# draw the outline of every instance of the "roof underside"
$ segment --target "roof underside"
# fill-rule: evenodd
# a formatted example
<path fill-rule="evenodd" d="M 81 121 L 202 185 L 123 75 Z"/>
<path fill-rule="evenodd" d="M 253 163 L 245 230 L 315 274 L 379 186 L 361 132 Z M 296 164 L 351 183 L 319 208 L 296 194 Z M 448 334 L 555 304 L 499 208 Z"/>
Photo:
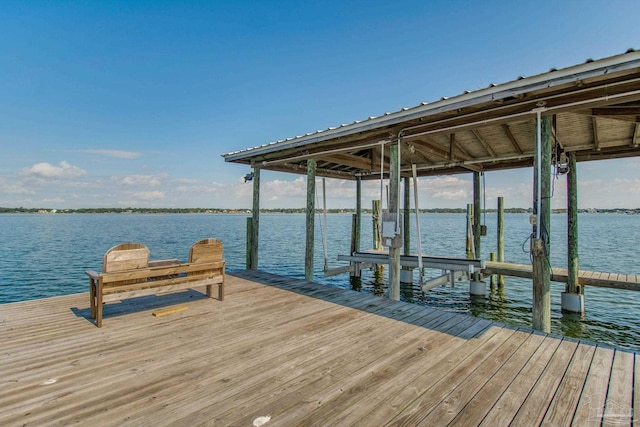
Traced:
<path fill-rule="evenodd" d="M 555 152 L 575 152 L 577 161 L 619 158 L 640 155 L 640 52 L 630 51 L 625 54 L 549 72 L 445 99 L 358 122 L 223 155 L 226 161 L 250 165 L 257 168 L 294 173 L 306 173 L 307 159 L 316 159 L 316 175 L 344 179 L 379 178 L 381 169 L 388 171 L 389 145 L 401 142 L 401 174 L 409 175 L 414 163 L 420 176 L 465 173 L 471 171 L 487 171 L 532 166 L 535 148 L 536 110 L 542 108 L 542 114 L 554 116 Z"/>

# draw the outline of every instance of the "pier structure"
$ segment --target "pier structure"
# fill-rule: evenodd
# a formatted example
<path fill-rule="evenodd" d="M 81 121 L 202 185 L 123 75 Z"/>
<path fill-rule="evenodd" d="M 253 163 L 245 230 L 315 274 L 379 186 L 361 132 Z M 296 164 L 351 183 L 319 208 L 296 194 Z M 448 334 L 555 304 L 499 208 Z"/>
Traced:
<path fill-rule="evenodd" d="M 489 255 L 481 253 L 480 201 L 479 184 L 482 174 L 513 168 L 533 168 L 531 257 L 533 306 L 532 323 L 537 330 L 548 331 L 550 327 L 550 219 L 551 173 L 568 174 L 568 268 L 567 285 L 562 298 L 563 309 L 573 311 L 584 310 L 584 293 L 579 277 L 577 226 L 577 166 L 580 162 L 640 156 L 640 53 L 631 49 L 625 53 L 527 77 L 519 77 L 515 80 L 409 108 L 250 148 L 223 154 L 224 160 L 250 166 L 254 171 L 262 169 L 307 175 L 309 181 L 319 177 L 353 180 L 389 180 L 389 201 L 379 223 L 382 244 L 387 248 L 390 277 L 389 296 L 398 299 L 401 270 L 401 255 L 408 224 L 400 212 L 400 181 L 409 182 L 408 178 L 452 174 L 473 174 L 473 249 L 476 258 Z M 313 249 L 313 214 L 316 210 L 311 182 L 307 199 L 307 252 Z M 313 255 L 308 253 L 305 260 L 305 278 L 313 279 Z M 477 274 L 473 274 L 474 291 L 483 294 L 484 289 Z M 251 244 L 257 247 L 258 234 L 254 229 Z M 254 202 L 254 223 L 258 221 Z M 362 223 L 359 217 L 354 223 L 359 227 Z"/>
<path fill-rule="evenodd" d="M 637 425 L 640 408 L 640 353 L 554 336 L 469 316 L 247 269 L 227 275 L 227 292 L 224 302 L 211 301 L 196 289 L 167 295 L 132 298 L 103 306 L 107 325 L 98 330 L 90 319 L 89 294 L 85 293 L 4 304 L 0 313 L 0 373 L 0 426 L 84 425 L 115 426 L 165 425 L 198 426 L 304 425 L 405 426 L 466 425 L 496 426 L 509 425 Z"/>

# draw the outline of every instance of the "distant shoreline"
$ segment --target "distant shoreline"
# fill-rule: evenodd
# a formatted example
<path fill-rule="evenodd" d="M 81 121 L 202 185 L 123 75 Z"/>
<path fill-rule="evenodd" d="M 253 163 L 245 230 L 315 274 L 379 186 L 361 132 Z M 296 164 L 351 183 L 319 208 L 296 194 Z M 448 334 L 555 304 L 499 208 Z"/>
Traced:
<path fill-rule="evenodd" d="M 251 215 L 251 209 L 194 208 L 89 208 L 67 209 L 33 208 L 12 208 L 0 207 L 0 214 L 124 214 L 236 214 Z M 591 208 L 587 209 L 579 209 L 578 213 L 603 213 L 626 214 L 640 214 L 640 208 L 634 209 L 617 208 L 607 209 Z M 279 209 L 260 209 L 260 213 L 269 214 L 302 214 L 306 213 L 306 208 L 281 208 Z M 466 213 L 466 208 L 436 208 L 434 209 L 420 209 L 420 213 L 440 214 L 445 213 Z M 328 209 L 327 214 L 354 214 L 356 209 L 348 209 Z M 504 213 L 532 213 L 532 208 L 506 208 Z M 552 214 L 566 214 L 566 209 L 553 209 Z M 372 214 L 371 209 L 362 209 L 363 214 Z M 486 209 L 481 212 L 494 213 L 497 209 Z M 317 213 L 322 213 L 322 209 L 316 209 Z"/>

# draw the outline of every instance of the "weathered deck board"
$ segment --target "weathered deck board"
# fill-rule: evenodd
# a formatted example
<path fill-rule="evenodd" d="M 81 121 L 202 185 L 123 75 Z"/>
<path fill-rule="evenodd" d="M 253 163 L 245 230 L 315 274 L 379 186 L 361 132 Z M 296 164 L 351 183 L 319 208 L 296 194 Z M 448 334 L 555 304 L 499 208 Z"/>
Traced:
<path fill-rule="evenodd" d="M 638 408 L 638 355 L 500 325 L 485 320 L 259 272 L 240 272 L 228 275 L 226 301 L 205 298 L 197 291 L 127 300 L 105 306 L 106 325 L 98 330 L 90 320 L 88 293 L 0 305 L 0 426 L 86 424 L 106 426 L 151 425 L 251 425 L 256 417 L 270 415 L 271 425 L 489 425 L 524 424 L 573 425 L 608 424 Z M 187 305 L 189 310 L 161 317 L 151 316 L 155 309 Z"/>
<path fill-rule="evenodd" d="M 631 290 L 640 291 L 640 284 L 636 276 L 630 275 L 579 270 L 578 277 L 579 284 L 583 286 L 589 286 Z M 486 276 L 491 275 L 501 275 L 532 279 L 532 265 L 528 264 L 518 264 L 503 262 L 485 261 L 485 266 L 481 273 Z M 551 281 L 567 283 L 568 270 L 563 268 L 551 268 Z"/>

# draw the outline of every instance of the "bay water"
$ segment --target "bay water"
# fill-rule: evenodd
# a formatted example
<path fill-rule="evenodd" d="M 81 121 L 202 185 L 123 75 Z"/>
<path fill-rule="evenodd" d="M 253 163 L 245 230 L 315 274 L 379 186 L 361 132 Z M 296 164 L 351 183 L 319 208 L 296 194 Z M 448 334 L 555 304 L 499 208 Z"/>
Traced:
<path fill-rule="evenodd" d="M 88 291 L 87 269 L 101 271 L 103 254 L 111 247 L 127 241 L 144 243 L 150 250 L 152 259 L 176 258 L 186 261 L 190 245 L 203 238 L 214 237 L 222 240 L 228 272 L 245 268 L 246 215 L 228 214 L 2 214 L 0 218 L 0 316 L 5 303 Z M 640 292 L 590 287 L 585 288 L 586 311 L 583 315 L 563 313 L 560 308 L 560 295 L 566 285 L 552 282 L 552 333 L 640 351 Z M 402 286 L 402 299 L 415 303 L 468 314 L 517 326 L 529 327 L 531 323 L 532 280 L 507 277 L 504 292 L 487 290 L 486 298 L 469 297 L 467 281 L 458 281 L 454 287 L 438 287 L 424 294 L 418 283 Z M 625 274 L 640 274 L 637 245 L 640 240 L 640 215 L 606 214 L 585 214 L 579 214 L 580 269 Z M 305 214 L 262 214 L 260 218 L 259 269 L 277 274 L 298 278 L 304 278 L 305 238 Z M 315 281 L 330 286 L 352 288 L 347 274 L 325 278 L 322 271 L 326 252 L 329 268 L 345 264 L 336 262 L 337 254 L 348 254 L 351 236 L 351 214 L 329 214 L 325 228 L 322 217 L 316 217 L 315 264 Z M 420 218 L 423 253 L 451 257 L 465 257 L 466 219 L 465 214 L 421 214 Z M 528 214 L 505 214 L 505 261 L 526 264 L 531 262 L 528 250 L 531 231 Z M 553 267 L 566 267 L 566 215 L 554 214 L 551 219 L 551 263 Z M 482 239 L 482 259 L 488 259 L 489 253 L 496 250 L 496 214 L 488 213 L 481 218 L 489 231 Z M 365 270 L 358 291 L 384 294 L 386 287 Z M 364 214 L 362 224 L 362 249 L 372 248 L 372 218 Z M 438 270 L 425 270 L 428 278 L 442 274 Z M 411 237 L 412 252 L 416 252 L 417 235 Z M 326 229 L 327 245 L 323 245 L 323 235 Z"/>

